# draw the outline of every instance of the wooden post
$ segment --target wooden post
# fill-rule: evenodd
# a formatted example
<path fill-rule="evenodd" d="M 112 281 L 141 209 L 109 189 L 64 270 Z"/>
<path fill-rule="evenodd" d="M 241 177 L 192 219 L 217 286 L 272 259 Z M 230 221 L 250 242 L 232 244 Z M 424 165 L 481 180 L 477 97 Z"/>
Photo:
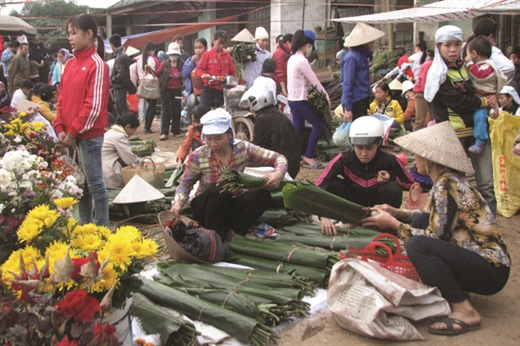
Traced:
<path fill-rule="evenodd" d="M 324 28 L 325 29 L 324 36 L 324 40 L 323 59 L 323 67 L 325 67 L 327 62 L 327 42 L 328 22 L 328 9 L 327 11 L 328 4 L 328 0 L 325 0 L 325 9 Z"/>
<path fill-rule="evenodd" d="M 394 42 L 393 25 L 392 23 L 388 23 L 387 25 L 388 35 L 388 44 L 389 50 L 393 52 L 394 50 Z M 390 10 L 390 0 L 385 0 L 385 8 L 388 13 Z"/>

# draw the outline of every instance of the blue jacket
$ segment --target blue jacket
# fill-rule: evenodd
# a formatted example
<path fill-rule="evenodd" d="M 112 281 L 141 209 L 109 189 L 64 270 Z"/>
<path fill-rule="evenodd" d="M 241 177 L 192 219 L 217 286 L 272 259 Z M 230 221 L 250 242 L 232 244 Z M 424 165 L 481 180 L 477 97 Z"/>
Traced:
<path fill-rule="evenodd" d="M 368 97 L 370 93 L 370 79 L 369 68 L 365 62 L 362 53 L 355 49 L 348 49 L 348 51 L 340 62 L 342 91 L 341 103 L 345 109 L 351 111 L 354 103 Z"/>
<path fill-rule="evenodd" d="M 192 57 L 194 56 L 190 56 L 190 57 L 186 59 L 182 68 L 182 76 L 185 80 L 185 97 L 189 96 L 193 91 L 191 76 L 191 72 L 194 70 L 197 65 L 197 63 L 192 63 Z"/>
<path fill-rule="evenodd" d="M 2 53 L 1 60 L 3 67 L 4 75 L 7 76 L 8 74 L 8 70 L 9 64 L 14 56 L 14 55 L 10 49 L 8 48 L 6 48 Z"/>

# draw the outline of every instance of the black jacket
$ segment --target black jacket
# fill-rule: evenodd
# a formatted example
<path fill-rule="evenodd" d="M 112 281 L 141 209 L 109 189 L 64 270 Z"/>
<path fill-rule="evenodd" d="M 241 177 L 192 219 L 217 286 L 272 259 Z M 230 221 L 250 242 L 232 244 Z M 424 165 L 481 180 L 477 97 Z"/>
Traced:
<path fill-rule="evenodd" d="M 111 76 L 111 84 L 114 89 L 127 89 L 130 83 L 131 84 L 129 67 L 131 63 L 130 59 L 127 55 L 122 45 L 115 50 L 114 55 L 114 67 Z"/>

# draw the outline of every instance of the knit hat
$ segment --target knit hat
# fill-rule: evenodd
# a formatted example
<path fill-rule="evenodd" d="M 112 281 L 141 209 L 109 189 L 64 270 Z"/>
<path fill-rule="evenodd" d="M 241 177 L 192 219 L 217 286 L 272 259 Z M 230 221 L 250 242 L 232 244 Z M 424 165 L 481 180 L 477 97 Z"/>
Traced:
<path fill-rule="evenodd" d="M 257 27 L 255 31 L 255 40 L 264 39 L 269 39 L 269 35 L 265 28 L 261 27 Z"/>
<path fill-rule="evenodd" d="M 380 38 L 386 34 L 380 30 L 363 23 L 357 23 L 355 27 L 352 31 L 349 36 L 345 38 L 344 43 L 344 47 L 354 47 L 369 43 L 375 41 Z"/>
<path fill-rule="evenodd" d="M 471 174 L 474 173 L 473 166 L 457 136 L 455 131 L 449 121 L 444 122 L 416 131 L 404 136 L 396 138 L 394 142 L 406 150 L 412 153 L 431 161 L 455 170 Z"/>
<path fill-rule="evenodd" d="M 247 28 L 245 28 L 241 31 L 231 39 L 231 42 L 238 42 L 253 43 L 255 42 L 255 38 Z"/>

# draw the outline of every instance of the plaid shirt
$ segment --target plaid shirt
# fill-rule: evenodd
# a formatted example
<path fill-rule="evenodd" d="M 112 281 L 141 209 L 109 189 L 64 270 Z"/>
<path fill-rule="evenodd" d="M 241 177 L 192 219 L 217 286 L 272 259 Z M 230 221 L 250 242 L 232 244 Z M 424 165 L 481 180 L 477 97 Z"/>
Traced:
<path fill-rule="evenodd" d="M 188 202 L 190 192 L 196 182 L 200 181 L 196 196 L 205 191 L 210 185 L 216 183 L 222 171 L 228 169 L 232 169 L 242 172 L 252 162 L 267 166 L 272 166 L 283 173 L 284 176 L 287 171 L 287 159 L 282 155 L 255 145 L 245 141 L 239 141 L 233 148 L 228 166 L 223 166 L 207 145 L 200 147 L 191 153 L 187 162 L 186 170 L 176 191 L 175 200 L 180 200 L 184 203 Z"/>

